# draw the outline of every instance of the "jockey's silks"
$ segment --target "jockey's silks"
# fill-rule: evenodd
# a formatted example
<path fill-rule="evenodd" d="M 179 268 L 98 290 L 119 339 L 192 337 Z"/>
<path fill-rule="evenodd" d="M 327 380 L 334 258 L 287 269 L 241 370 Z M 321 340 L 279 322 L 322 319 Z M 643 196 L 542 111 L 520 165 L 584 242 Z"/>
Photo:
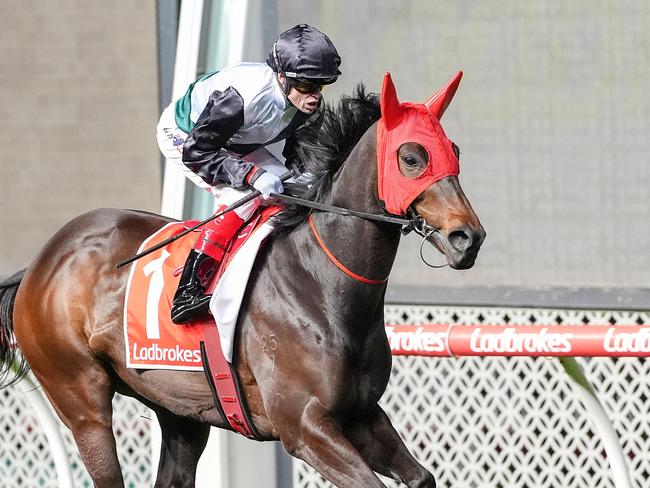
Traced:
<path fill-rule="evenodd" d="M 408 102 L 400 103 L 397 97 L 396 90 L 389 73 L 384 76 L 381 97 L 381 110 L 382 116 L 377 125 L 377 156 L 379 197 L 388 212 L 399 215 L 405 214 L 409 206 L 423 191 L 434 183 L 446 177 L 459 174 L 459 161 L 439 121 L 456 91 L 463 74 L 460 70 L 444 87 L 439 90 L 424 104 L 417 104 Z M 428 165 L 421 175 L 414 178 L 408 178 L 400 173 L 398 155 L 399 146 L 408 142 L 417 143 L 424 147 L 429 156 Z"/>
<path fill-rule="evenodd" d="M 160 147 L 165 156 L 171 148 L 174 160 L 199 178 L 189 178 L 194 182 L 203 181 L 197 185 L 213 187 L 225 183 L 233 188 L 240 189 L 246 186 L 244 179 L 258 160 L 245 157 L 268 145 L 289 138 L 284 150 L 290 165 L 295 162 L 295 141 L 290 137 L 302 125 L 317 121 L 321 113 L 320 108 L 309 114 L 303 113 L 288 102 L 277 76 L 270 67 L 262 63 L 240 63 L 215 72 L 210 72 L 191 84 L 184 95 L 163 113 L 157 135 Z M 168 119 L 170 108 L 173 113 L 173 123 Z M 268 153 L 278 164 L 283 165 L 275 157 Z"/>

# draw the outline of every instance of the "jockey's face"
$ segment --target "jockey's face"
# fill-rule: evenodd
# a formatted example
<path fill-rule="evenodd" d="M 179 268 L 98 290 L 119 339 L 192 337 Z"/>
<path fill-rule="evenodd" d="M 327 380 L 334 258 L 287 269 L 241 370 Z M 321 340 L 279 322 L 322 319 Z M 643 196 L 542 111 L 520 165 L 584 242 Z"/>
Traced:
<path fill-rule="evenodd" d="M 290 102 L 303 113 L 310 114 L 314 112 L 318 106 L 321 95 L 322 85 L 301 84 L 297 87 L 301 89 L 300 90 L 293 86 L 291 88 L 287 96 Z M 279 74 L 279 80 L 284 88 L 286 81 L 285 75 Z"/>
<path fill-rule="evenodd" d="M 292 104 L 296 106 L 298 109 L 304 113 L 309 114 L 313 113 L 316 109 L 321 96 L 320 92 L 305 94 L 300 93 L 299 91 L 294 88 L 291 88 L 288 97 Z"/>

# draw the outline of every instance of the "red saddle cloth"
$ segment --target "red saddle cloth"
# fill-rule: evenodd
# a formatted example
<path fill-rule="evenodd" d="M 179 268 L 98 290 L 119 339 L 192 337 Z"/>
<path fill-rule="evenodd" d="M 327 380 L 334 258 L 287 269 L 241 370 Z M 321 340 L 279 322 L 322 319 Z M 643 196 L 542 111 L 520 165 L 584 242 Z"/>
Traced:
<path fill-rule="evenodd" d="M 246 412 L 236 406 L 244 404 L 238 399 L 238 388 L 236 375 L 223 355 L 217 328 L 214 320 L 210 319 L 181 326 L 171 323 L 170 310 L 186 258 L 199 234 L 199 229 L 134 262 L 130 271 L 127 287 L 124 314 L 124 327 L 127 367 L 146 369 L 171 369 L 197 371 L 205 370 L 203 357 L 207 358 L 212 377 L 208 378 L 222 410 L 234 430 L 250 437 L 256 437 L 251 426 L 246 426 Z M 220 277 L 236 253 L 256 229 L 280 211 L 280 207 L 266 207 L 245 225 L 232 242 L 221 267 L 207 289 L 210 294 L 214 289 Z M 141 252 L 195 225 L 196 221 L 169 223 L 144 241 L 137 252 Z"/>

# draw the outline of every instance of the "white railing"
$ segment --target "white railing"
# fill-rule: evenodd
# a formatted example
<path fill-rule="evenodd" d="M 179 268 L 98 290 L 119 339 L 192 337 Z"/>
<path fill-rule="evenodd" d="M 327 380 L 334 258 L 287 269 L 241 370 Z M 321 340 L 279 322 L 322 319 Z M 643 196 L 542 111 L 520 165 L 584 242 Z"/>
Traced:
<path fill-rule="evenodd" d="M 597 398 L 571 379 L 558 358 L 498 357 L 472 357 L 450 358 L 395 356 L 390 384 L 381 403 L 414 455 L 435 474 L 440 487 L 469 488 L 534 488 L 581 487 L 618 488 L 650 486 L 650 423 L 647 403 L 650 396 L 650 361 L 643 358 L 578 358 L 577 363 L 596 392 Z M 387 324 L 497 325 L 510 324 L 608 326 L 638 326 L 650 323 L 649 312 L 431 306 L 386 305 Z M 332 486 L 304 463 L 296 461 L 294 465 L 294 488 L 319 488 Z M 396 483 L 386 480 L 388 486 L 397 487 Z"/>
<path fill-rule="evenodd" d="M 0 487 L 38 486 L 45 488 L 91 487 L 93 483 L 84 467 L 71 434 L 54 413 L 35 379 L 30 375 L 27 380 L 0 391 Z M 127 486 L 147 487 L 153 485 L 151 450 L 151 425 L 156 422 L 154 414 L 139 402 L 116 394 L 113 404 L 114 411 L 113 422 L 120 462 Z"/>
<path fill-rule="evenodd" d="M 416 457 L 433 471 L 440 487 L 469 488 L 532 488 L 583 487 L 616 488 L 650 486 L 650 426 L 648 400 L 650 396 L 650 361 L 643 358 L 579 358 L 578 363 L 597 394 L 604 416 L 595 423 L 590 397 L 569 378 L 558 358 L 497 357 L 434 358 L 396 355 L 393 361 L 393 374 L 382 404 Z M 66 482 L 57 475 L 57 459 L 64 455 L 59 451 L 54 453 L 30 396 L 41 394 L 25 382 L 0 391 L 0 477 L 3 486 L 64 487 Z M 568 324 L 634 326 L 650 323 L 650 312 L 386 305 L 387 323 L 481 325 L 520 324 Z M 114 422 L 119 454 L 127 486 L 152 486 L 155 469 L 152 465 L 151 432 L 156 419 L 150 410 L 133 400 L 117 396 L 114 402 Z M 74 486 L 92 486 L 78 455 L 70 433 L 57 420 Z M 294 488 L 317 488 L 330 486 L 305 464 L 294 462 Z M 620 446 L 618 460 L 606 444 Z M 609 434 L 601 428 L 604 424 L 611 427 Z"/>

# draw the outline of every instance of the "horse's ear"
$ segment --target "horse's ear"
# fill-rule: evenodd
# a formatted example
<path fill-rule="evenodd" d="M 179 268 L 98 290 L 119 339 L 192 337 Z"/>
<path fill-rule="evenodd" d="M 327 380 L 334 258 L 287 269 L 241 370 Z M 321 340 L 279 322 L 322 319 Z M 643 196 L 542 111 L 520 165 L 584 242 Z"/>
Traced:
<path fill-rule="evenodd" d="M 382 86 L 381 101 L 381 112 L 386 128 L 389 130 L 396 126 L 400 121 L 402 114 L 402 110 L 397 96 L 395 87 L 392 81 L 390 73 L 387 72 L 384 77 Z"/>
<path fill-rule="evenodd" d="M 458 73 L 447 82 L 447 84 L 440 89 L 425 102 L 425 104 L 436 118 L 440 120 L 453 97 L 458 87 L 463 74 L 463 71 L 458 71 Z"/>

